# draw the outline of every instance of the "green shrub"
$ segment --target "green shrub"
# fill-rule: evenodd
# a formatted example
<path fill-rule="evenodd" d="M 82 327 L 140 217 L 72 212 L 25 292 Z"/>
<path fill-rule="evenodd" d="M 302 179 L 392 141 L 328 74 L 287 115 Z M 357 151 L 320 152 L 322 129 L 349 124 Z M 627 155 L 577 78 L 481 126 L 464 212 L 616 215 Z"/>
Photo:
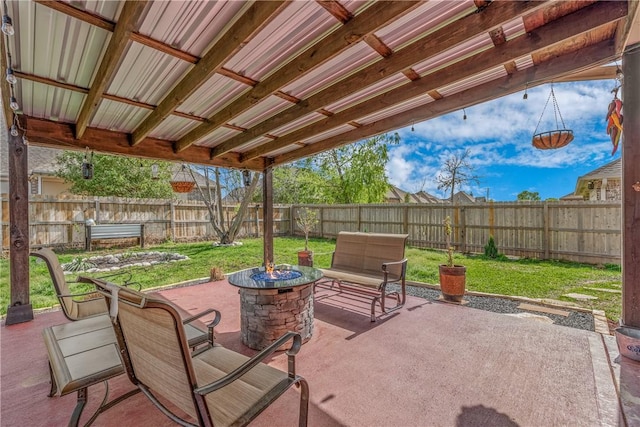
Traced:
<path fill-rule="evenodd" d="M 496 259 L 500 255 L 496 246 L 495 243 L 493 236 L 490 236 L 487 245 L 484 246 L 484 255 L 489 258 Z"/>

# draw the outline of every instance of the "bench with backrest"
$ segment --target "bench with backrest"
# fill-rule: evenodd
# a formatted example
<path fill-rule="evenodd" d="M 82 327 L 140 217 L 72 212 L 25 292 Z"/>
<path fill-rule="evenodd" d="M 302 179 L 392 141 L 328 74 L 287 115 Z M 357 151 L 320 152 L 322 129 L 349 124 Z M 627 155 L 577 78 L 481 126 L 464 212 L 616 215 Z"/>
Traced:
<path fill-rule="evenodd" d="M 332 287 L 336 283 L 340 289 L 354 292 L 372 297 L 371 306 L 371 321 L 375 322 L 375 306 L 377 302 L 384 314 L 398 309 L 404 305 L 406 300 L 405 279 L 407 260 L 404 256 L 407 234 L 392 234 L 349 232 L 340 232 L 337 237 L 335 250 L 332 257 L 331 267 L 327 269 L 321 269 L 325 277 L 319 284 L 330 282 Z M 387 309 L 385 301 L 387 297 L 395 297 L 396 304 L 393 308 Z M 386 289 L 391 283 L 400 285 L 400 291 Z"/>
<path fill-rule="evenodd" d="M 144 248 L 144 224 L 102 224 L 94 225 L 86 224 L 85 243 L 85 247 L 87 251 L 92 251 L 92 241 L 96 240 L 111 239 L 138 238 L 141 247 Z"/>

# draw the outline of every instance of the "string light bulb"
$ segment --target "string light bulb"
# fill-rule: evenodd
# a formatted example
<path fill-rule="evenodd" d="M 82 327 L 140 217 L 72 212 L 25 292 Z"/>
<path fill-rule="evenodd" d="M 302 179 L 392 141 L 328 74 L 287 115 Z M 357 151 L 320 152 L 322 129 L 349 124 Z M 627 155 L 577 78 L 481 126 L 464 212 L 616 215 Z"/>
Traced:
<path fill-rule="evenodd" d="M 19 110 L 20 107 L 15 97 L 16 96 L 11 96 L 10 99 L 10 103 L 9 105 L 12 110 L 15 111 Z"/>
<path fill-rule="evenodd" d="M 12 124 L 11 128 L 10 129 L 10 134 L 15 137 L 17 137 L 19 135 L 18 128 L 16 124 Z"/>
<path fill-rule="evenodd" d="M 14 85 L 17 83 L 17 79 L 15 75 L 11 66 L 9 66 L 6 71 L 6 79 L 9 84 Z"/>
<path fill-rule="evenodd" d="M 5 13 L 2 18 L 2 26 L 1 28 L 3 33 L 8 36 L 13 36 L 15 32 L 12 22 L 12 20 L 10 16 Z"/>
<path fill-rule="evenodd" d="M 26 135 L 23 134 L 22 139 L 22 141 L 25 146 L 28 145 L 29 142 L 26 136 Z"/>
<path fill-rule="evenodd" d="M 467 120 L 467 117 L 465 109 L 463 107 L 463 120 Z"/>
<path fill-rule="evenodd" d="M 414 132 L 415 132 L 414 124 L 412 122 L 411 131 Z"/>
<path fill-rule="evenodd" d="M 528 91 L 528 82 L 525 86 L 525 91 L 523 96 L 523 100 L 527 100 L 528 98 L 527 89 Z"/>

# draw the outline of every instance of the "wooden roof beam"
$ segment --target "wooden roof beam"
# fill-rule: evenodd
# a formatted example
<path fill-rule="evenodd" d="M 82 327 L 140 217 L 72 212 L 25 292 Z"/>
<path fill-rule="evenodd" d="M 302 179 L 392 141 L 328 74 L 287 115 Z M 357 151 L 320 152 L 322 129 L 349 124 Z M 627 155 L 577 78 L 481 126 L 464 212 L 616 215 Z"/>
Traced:
<path fill-rule="evenodd" d="M 503 43 L 500 47 L 484 51 L 388 92 L 384 93 L 341 111 L 328 118 L 313 123 L 268 143 L 251 149 L 241 156 L 241 160 L 249 160 L 282 148 L 304 139 L 373 113 L 391 105 L 396 105 L 414 98 L 419 95 L 473 76 L 484 71 L 510 62 L 528 53 L 547 48 L 565 40 L 577 37 L 593 28 L 608 24 L 624 17 L 627 11 L 626 2 L 603 2 L 592 5 L 538 28 L 532 32 Z"/>
<path fill-rule="evenodd" d="M 193 147 L 193 149 L 183 153 L 174 153 L 171 141 L 162 140 L 154 138 L 147 138 L 144 143 L 134 147 L 130 146 L 127 133 L 94 128 L 87 128 L 82 139 L 76 139 L 74 133 L 72 124 L 56 122 L 30 117 L 22 116 L 26 123 L 26 135 L 30 142 L 36 145 L 42 144 L 50 147 L 54 146 L 64 149 L 85 150 L 86 147 L 97 152 L 103 152 L 112 154 L 163 160 L 177 162 L 184 162 L 229 168 L 246 168 L 259 171 L 263 170 L 265 165 L 264 159 L 258 159 L 251 163 L 240 164 L 238 155 L 233 153 L 214 159 L 209 159 L 209 149 L 205 147 Z"/>
<path fill-rule="evenodd" d="M 420 3 L 413 1 L 396 1 L 392 2 L 377 2 L 341 27 L 310 47 L 283 66 L 276 72 L 257 84 L 247 92 L 243 94 L 224 109 L 210 117 L 208 122 L 199 126 L 180 139 L 176 145 L 178 151 L 184 150 L 200 139 L 247 110 L 263 99 L 277 91 L 285 85 L 298 78 L 301 74 L 319 66 L 362 39 L 366 35 L 387 24 L 401 14 L 407 12 Z M 223 143 L 214 148 L 214 156 L 221 155 L 235 147 Z"/>
<path fill-rule="evenodd" d="M 611 40 L 606 40 L 571 53 L 557 57 L 546 62 L 458 93 L 452 96 L 419 107 L 413 110 L 380 120 L 349 132 L 323 140 L 273 158 L 273 165 L 277 166 L 317 154 L 323 151 L 335 148 L 366 138 L 408 125 L 413 122 L 423 121 L 443 115 L 461 108 L 489 101 L 519 91 L 527 83 L 532 87 L 553 80 L 557 77 L 591 67 L 595 64 L 602 64 L 608 62 L 615 54 L 615 46 Z"/>
<path fill-rule="evenodd" d="M 174 87 L 164 98 L 157 107 L 138 127 L 132 134 L 132 145 L 138 145 L 156 127 L 204 83 L 221 68 L 223 64 L 245 44 L 249 41 L 276 15 L 287 5 L 287 1 L 270 1 L 262 2 L 258 1 L 252 4 L 232 26 L 208 51 L 198 62 Z"/>
<path fill-rule="evenodd" d="M 116 70 L 121 57 L 129 41 L 129 38 L 139 18 L 147 3 L 146 0 L 138 1 L 127 1 L 122 9 L 118 23 L 117 23 L 88 94 L 85 99 L 76 123 L 76 138 L 81 139 L 100 101 L 106 87 Z"/>
<path fill-rule="evenodd" d="M 514 19 L 543 7 L 546 3 L 542 2 L 502 1 L 490 3 L 481 13 L 473 13 L 448 26 L 435 31 L 428 36 L 412 43 L 394 52 L 389 56 L 369 66 L 310 97 L 238 135 L 224 142 L 224 146 L 213 153 L 221 153 L 232 150 L 258 137 L 305 115 L 313 112 L 343 98 L 346 93 L 354 93 L 390 76 L 403 71 L 445 50 L 452 48 L 470 38 L 489 31 Z"/>

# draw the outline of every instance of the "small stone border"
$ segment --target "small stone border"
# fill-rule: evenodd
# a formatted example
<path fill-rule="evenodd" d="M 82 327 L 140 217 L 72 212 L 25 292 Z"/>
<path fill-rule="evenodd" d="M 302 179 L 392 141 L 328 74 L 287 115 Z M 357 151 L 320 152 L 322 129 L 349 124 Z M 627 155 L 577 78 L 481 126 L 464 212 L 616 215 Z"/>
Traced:
<path fill-rule="evenodd" d="M 87 258 L 81 260 L 94 265 L 100 265 L 119 264 L 108 267 L 94 267 L 86 269 L 69 271 L 67 269 L 73 262 L 62 264 L 65 275 L 81 273 L 108 272 L 117 271 L 124 268 L 133 267 L 149 267 L 155 265 L 188 260 L 190 257 L 176 253 L 153 251 L 147 252 L 137 252 L 117 254 L 101 256 L 95 256 Z M 145 261 L 144 258 L 157 258 L 150 261 Z"/>

